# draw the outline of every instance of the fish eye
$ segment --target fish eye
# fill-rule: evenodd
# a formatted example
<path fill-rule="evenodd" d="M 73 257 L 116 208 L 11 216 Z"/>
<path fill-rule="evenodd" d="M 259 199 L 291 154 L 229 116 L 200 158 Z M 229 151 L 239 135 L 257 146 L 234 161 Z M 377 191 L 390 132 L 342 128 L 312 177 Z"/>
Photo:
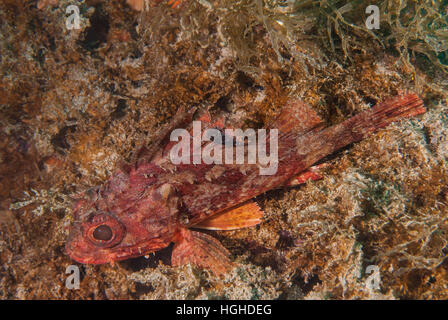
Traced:
<path fill-rule="evenodd" d="M 112 229 L 107 225 L 103 224 L 95 228 L 92 235 L 96 240 L 107 241 L 111 239 L 113 235 Z"/>
<path fill-rule="evenodd" d="M 114 246 L 120 243 L 123 238 L 125 234 L 125 229 L 123 225 L 115 218 L 111 215 L 105 213 L 101 213 L 96 215 L 86 224 L 84 234 L 87 239 L 95 246 L 105 248 L 109 248 Z"/>

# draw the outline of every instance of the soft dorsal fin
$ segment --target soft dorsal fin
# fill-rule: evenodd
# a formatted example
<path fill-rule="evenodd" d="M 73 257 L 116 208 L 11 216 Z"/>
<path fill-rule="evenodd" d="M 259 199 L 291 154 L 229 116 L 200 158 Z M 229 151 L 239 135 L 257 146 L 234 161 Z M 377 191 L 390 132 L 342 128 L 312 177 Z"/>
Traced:
<path fill-rule="evenodd" d="M 254 226 L 262 222 L 261 218 L 263 213 L 256 203 L 251 201 L 237 207 L 212 216 L 192 226 L 192 227 L 197 228 L 211 230 L 231 230 Z"/>
<path fill-rule="evenodd" d="M 295 136 L 299 136 L 304 134 L 317 127 L 321 127 L 324 124 L 322 120 L 315 111 L 308 105 L 302 101 L 294 98 L 289 100 L 286 105 L 282 109 L 280 115 L 273 121 L 269 125 L 270 128 L 279 130 L 280 134 L 287 134 L 291 133 Z"/>

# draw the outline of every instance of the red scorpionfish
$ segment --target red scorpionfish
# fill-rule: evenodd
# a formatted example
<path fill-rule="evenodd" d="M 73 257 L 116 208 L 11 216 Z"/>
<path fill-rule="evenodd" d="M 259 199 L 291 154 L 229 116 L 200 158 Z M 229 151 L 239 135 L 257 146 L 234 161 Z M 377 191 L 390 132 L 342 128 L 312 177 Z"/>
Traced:
<path fill-rule="evenodd" d="M 349 144 L 359 141 L 375 131 L 403 118 L 415 116 L 426 111 L 420 98 L 411 92 L 388 100 L 339 124 L 324 128 L 322 121 L 314 110 L 299 100 L 291 99 L 284 107 L 279 117 L 267 127 L 278 129 L 278 152 L 277 171 L 271 175 L 259 175 L 260 163 L 226 164 L 188 163 L 172 164 L 169 151 L 178 144 L 169 138 L 173 129 L 184 127 L 191 130 L 192 112 L 179 112 L 168 127 L 161 131 L 156 144 L 149 148 L 141 148 L 132 164 L 123 165 L 104 185 L 87 191 L 74 206 L 74 220 L 66 246 L 67 251 L 71 258 L 81 263 L 100 264 L 142 256 L 166 247 L 174 242 L 171 261 L 173 266 L 191 263 L 202 268 L 207 268 L 217 275 L 225 273 L 232 266 L 228 250 L 210 235 L 197 231 L 197 229 L 228 230 L 254 226 L 260 223 L 263 213 L 251 199 L 269 190 L 302 183 L 309 179 L 316 179 L 320 177 L 313 166 L 316 162 Z M 216 128 L 219 124 L 212 124 L 207 112 L 201 118 L 203 125 L 202 132 L 208 128 Z M 268 133 L 265 144 L 270 148 L 271 133 Z M 203 143 L 199 149 L 203 151 L 209 144 Z M 230 148 L 237 148 L 233 141 Z M 193 138 L 187 143 L 193 145 Z M 190 148 L 192 157 L 194 148 Z"/>

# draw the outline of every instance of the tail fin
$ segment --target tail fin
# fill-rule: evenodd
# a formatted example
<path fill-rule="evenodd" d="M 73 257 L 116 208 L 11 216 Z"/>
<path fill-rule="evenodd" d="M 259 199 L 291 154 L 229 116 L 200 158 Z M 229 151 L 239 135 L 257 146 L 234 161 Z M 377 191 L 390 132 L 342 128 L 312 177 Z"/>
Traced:
<path fill-rule="evenodd" d="M 346 121 L 349 127 L 353 124 L 353 130 L 359 130 L 363 137 L 398 120 L 415 116 L 424 113 L 426 110 L 421 99 L 414 93 L 410 93 L 404 95 L 391 98 L 375 106 L 369 111 L 364 112 Z"/>
<path fill-rule="evenodd" d="M 301 159 L 304 166 L 307 167 L 312 165 L 319 160 L 351 143 L 359 141 L 365 137 L 381 128 L 383 128 L 395 121 L 424 113 L 426 110 L 421 99 L 414 92 L 389 99 L 375 106 L 370 110 L 361 113 L 337 125 L 332 126 L 317 132 L 314 130 L 298 138 L 297 143 L 297 152 Z"/>

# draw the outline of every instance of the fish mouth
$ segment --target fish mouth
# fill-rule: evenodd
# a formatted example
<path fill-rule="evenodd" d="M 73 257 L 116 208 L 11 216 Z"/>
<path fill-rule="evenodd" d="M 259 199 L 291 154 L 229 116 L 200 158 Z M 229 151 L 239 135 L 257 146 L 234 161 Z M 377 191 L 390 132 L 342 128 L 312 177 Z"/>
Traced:
<path fill-rule="evenodd" d="M 72 249 L 69 245 L 66 245 L 66 251 L 72 260 L 74 260 L 79 263 L 86 264 L 103 264 L 108 263 L 114 261 L 102 257 L 85 255 L 77 251 Z"/>
<path fill-rule="evenodd" d="M 99 250 L 90 246 L 91 245 L 81 242 L 77 241 L 73 239 L 69 239 L 66 244 L 65 250 L 69 257 L 77 262 L 84 264 L 102 264 L 107 263 L 113 261 L 103 253 Z"/>
<path fill-rule="evenodd" d="M 133 245 L 104 248 L 95 247 L 87 241 L 83 240 L 83 238 L 76 235 L 71 234 L 65 246 L 66 252 L 70 257 L 72 259 L 83 264 L 104 264 L 128 259 L 146 255 L 164 248 L 168 246 L 171 242 L 170 240 L 159 238 L 153 238 Z"/>

